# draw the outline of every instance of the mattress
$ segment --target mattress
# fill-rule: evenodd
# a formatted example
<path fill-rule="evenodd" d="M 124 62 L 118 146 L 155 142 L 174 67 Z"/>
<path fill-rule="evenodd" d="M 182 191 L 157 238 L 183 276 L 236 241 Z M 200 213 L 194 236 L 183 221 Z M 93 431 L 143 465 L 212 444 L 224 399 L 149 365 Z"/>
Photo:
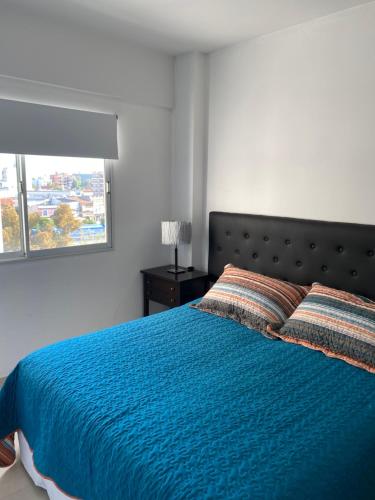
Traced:
<path fill-rule="evenodd" d="M 271 340 L 234 322 L 185 306 L 47 347 L 24 358 L 8 378 L 0 394 L 0 438 L 19 428 L 33 451 L 34 465 L 39 474 L 51 480 L 65 495 L 91 500 L 226 498 L 286 498 L 290 499 L 373 498 L 375 489 L 375 375 L 299 346 Z"/>

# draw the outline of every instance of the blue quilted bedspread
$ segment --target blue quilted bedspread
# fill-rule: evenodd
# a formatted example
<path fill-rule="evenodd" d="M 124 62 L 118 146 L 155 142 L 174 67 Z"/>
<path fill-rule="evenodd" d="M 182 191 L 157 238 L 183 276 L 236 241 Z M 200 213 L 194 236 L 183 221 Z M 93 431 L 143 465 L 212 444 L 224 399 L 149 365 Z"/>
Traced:
<path fill-rule="evenodd" d="M 67 494 L 90 500 L 161 499 L 346 499 L 375 498 L 375 376 L 306 348 L 269 339 L 234 322 L 184 306 L 167 312 L 121 325 L 93 334 L 59 343 L 35 352 L 23 359 L 8 378 L 0 396 L 0 438 L 18 428 L 22 429 L 34 453 L 35 465 L 41 473 L 52 478 Z"/>

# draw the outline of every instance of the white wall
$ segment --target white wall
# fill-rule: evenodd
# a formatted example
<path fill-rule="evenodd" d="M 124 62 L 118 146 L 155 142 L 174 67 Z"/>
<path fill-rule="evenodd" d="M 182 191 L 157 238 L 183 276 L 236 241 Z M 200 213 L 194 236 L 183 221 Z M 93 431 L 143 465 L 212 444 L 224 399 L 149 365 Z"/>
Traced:
<path fill-rule="evenodd" d="M 207 211 L 218 210 L 375 224 L 375 142 L 374 138 L 375 122 L 375 3 L 366 5 L 213 53 L 210 57 L 210 88 Z"/>
<path fill-rule="evenodd" d="M 168 250 L 160 245 L 160 220 L 170 217 L 171 135 L 171 111 L 169 107 L 173 100 L 173 59 L 142 48 L 119 46 L 113 55 L 109 52 L 96 60 L 86 61 L 87 67 L 81 70 L 73 64 L 86 52 L 92 55 L 88 44 L 91 38 L 71 41 L 60 38 L 43 39 L 53 27 L 45 25 L 39 40 L 50 44 L 50 53 L 43 47 L 43 56 L 27 47 L 27 36 L 4 46 L 3 16 L 0 21 L 0 73 L 7 73 L 7 77 L 0 77 L 0 97 L 17 99 L 105 112 L 117 112 L 119 116 L 119 161 L 114 162 L 112 191 L 113 228 L 114 250 L 88 255 L 59 257 L 37 261 L 0 264 L 0 377 L 5 376 L 21 357 L 35 349 L 58 340 L 116 324 L 141 315 L 142 296 L 140 268 L 164 264 L 168 259 Z M 12 76 L 48 81 L 48 85 L 25 82 Z M 32 24 L 30 43 L 36 46 L 37 28 Z M 67 87 L 79 87 L 79 92 L 49 85 L 52 81 Z M 89 92 L 105 92 L 109 97 L 95 96 Z M 115 71 L 116 66 L 116 73 L 103 78 L 108 69 Z M 5 28 L 9 35 L 13 29 L 5 24 Z M 127 100 L 111 98 L 111 94 L 119 96 Z M 94 55 L 100 40 L 92 47 Z M 22 53 L 23 49 L 28 51 L 28 60 Z"/>
<path fill-rule="evenodd" d="M 34 15 L 12 6 L 0 5 L 0 74 L 69 87 L 118 97 L 132 103 L 146 104 L 170 108 L 173 104 L 173 62 L 171 57 L 160 52 L 115 39 L 64 23 Z"/>
<path fill-rule="evenodd" d="M 181 265 L 193 265 L 200 269 L 204 266 L 201 241 L 204 236 L 204 213 L 206 190 L 206 163 L 207 141 L 207 86 L 208 82 L 207 65 L 207 56 L 195 52 L 175 57 L 175 103 L 173 111 L 173 165 L 171 181 L 171 191 L 172 217 L 177 220 L 184 220 L 192 222 L 192 240 L 190 245 L 182 245 L 180 249 L 180 259 Z"/>

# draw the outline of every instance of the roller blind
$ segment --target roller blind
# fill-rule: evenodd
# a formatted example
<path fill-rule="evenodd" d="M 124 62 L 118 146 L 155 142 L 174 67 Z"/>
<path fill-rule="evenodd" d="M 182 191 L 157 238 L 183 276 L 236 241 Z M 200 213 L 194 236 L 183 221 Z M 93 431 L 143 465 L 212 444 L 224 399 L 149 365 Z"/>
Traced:
<path fill-rule="evenodd" d="M 0 153 L 8 153 L 38 155 L 114 159 L 118 159 L 117 138 L 117 119 L 115 115 L 92 112 L 0 99 Z"/>

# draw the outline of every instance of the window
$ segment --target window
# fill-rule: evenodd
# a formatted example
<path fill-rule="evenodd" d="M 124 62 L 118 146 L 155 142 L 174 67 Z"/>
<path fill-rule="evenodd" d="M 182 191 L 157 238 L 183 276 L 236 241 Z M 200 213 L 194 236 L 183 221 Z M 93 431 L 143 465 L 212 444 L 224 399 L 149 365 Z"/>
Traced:
<path fill-rule="evenodd" d="M 0 259 L 30 258 L 51 255 L 84 252 L 111 247 L 110 202 L 110 165 L 102 158 L 118 160 L 117 129 L 117 115 L 57 107 L 40 104 L 0 99 Z"/>
<path fill-rule="evenodd" d="M 20 215 L 20 198 L 18 189 L 19 183 L 17 160 L 16 155 L 6 154 L 0 154 L 0 259 L 15 257 L 22 253 L 23 248 L 22 241 L 22 221 Z"/>
<path fill-rule="evenodd" d="M 1 154 L 0 159 L 0 258 L 34 257 L 46 255 L 75 253 L 111 247 L 110 209 L 110 168 L 104 160 L 71 157 Z"/>

